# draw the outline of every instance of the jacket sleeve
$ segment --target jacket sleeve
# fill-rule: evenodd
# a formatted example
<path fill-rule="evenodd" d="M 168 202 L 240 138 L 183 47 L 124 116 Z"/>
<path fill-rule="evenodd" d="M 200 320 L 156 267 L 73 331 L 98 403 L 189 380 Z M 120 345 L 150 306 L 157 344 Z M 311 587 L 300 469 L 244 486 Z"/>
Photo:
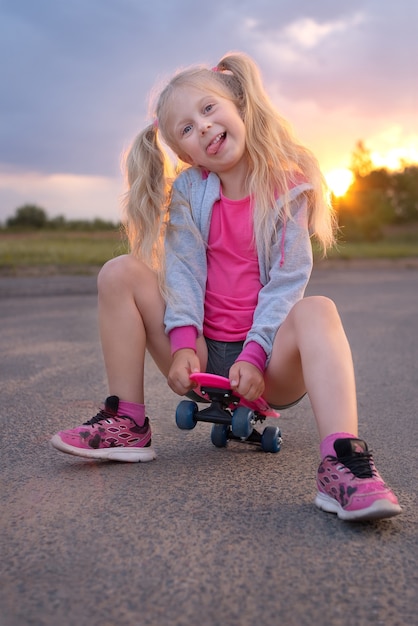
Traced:
<path fill-rule="evenodd" d="M 165 318 L 164 316 L 165 330 L 168 335 L 175 327 L 192 326 L 196 328 L 197 334 L 201 335 L 203 330 L 204 300 L 207 272 L 205 243 L 193 219 L 187 187 L 184 181 L 174 185 L 172 201 L 170 207 L 165 242 L 165 272 L 167 292 Z"/>
<path fill-rule="evenodd" d="M 311 274 L 313 262 L 312 249 L 308 227 L 308 202 L 305 194 L 301 193 L 291 202 L 291 211 L 292 215 L 278 231 L 272 244 L 270 262 L 261 269 L 261 274 L 263 286 L 259 293 L 258 301 L 254 314 L 252 326 L 246 338 L 245 345 L 252 340 L 256 342 L 266 351 L 267 363 L 271 355 L 272 347 L 276 332 L 287 316 L 291 309 L 303 296 Z"/>

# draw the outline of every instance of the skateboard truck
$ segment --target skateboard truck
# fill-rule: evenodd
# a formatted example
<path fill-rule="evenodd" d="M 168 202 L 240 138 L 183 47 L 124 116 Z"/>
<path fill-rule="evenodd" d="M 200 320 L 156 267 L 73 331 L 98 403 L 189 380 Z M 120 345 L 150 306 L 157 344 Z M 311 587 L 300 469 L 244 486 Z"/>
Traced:
<path fill-rule="evenodd" d="M 179 428 L 185 430 L 192 430 L 199 421 L 213 424 L 211 432 L 211 442 L 217 447 L 226 447 L 229 440 L 245 442 L 259 445 L 266 452 L 277 453 L 280 449 L 282 441 L 280 429 L 274 426 L 266 426 L 261 434 L 254 426 L 258 423 L 262 423 L 268 417 L 279 417 L 278 413 L 262 398 L 252 402 L 244 400 L 230 388 L 229 380 L 223 377 L 204 373 L 194 373 L 189 377 L 198 385 L 193 391 L 209 406 L 199 410 L 197 402 L 189 400 L 182 400 L 176 408 L 176 423 Z"/>

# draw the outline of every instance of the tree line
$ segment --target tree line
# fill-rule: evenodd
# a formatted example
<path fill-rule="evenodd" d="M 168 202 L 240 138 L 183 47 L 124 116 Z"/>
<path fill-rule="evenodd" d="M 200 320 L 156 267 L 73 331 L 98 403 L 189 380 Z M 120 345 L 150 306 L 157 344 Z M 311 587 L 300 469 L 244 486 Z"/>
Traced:
<path fill-rule="evenodd" d="M 389 226 L 407 226 L 418 222 L 418 165 L 405 165 L 401 171 L 390 172 L 384 168 L 374 169 L 369 150 L 359 141 L 352 156 L 351 169 L 354 176 L 353 182 L 344 196 L 338 199 L 334 198 L 334 203 L 337 211 L 339 224 L 344 239 L 348 241 L 375 241 L 383 238 Z"/>
<path fill-rule="evenodd" d="M 37 205 L 28 203 L 17 208 L 14 215 L 6 220 L 5 229 L 10 230 L 42 230 L 40 229 L 57 230 L 87 231 L 112 230 L 116 229 L 118 225 L 110 221 L 106 221 L 99 218 L 91 220 L 68 220 L 63 216 L 49 218 L 45 210 Z"/>

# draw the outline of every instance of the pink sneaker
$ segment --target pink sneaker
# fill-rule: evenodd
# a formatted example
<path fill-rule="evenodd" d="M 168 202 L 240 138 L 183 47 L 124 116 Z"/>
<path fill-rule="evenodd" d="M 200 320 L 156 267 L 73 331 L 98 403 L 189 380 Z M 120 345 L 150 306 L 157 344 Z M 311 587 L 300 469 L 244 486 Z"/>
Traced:
<path fill-rule="evenodd" d="M 385 484 L 375 467 L 372 455 L 365 442 L 359 439 L 336 439 L 334 446 L 336 457 L 328 456 L 322 461 L 318 469 L 317 480 L 318 491 L 315 501 L 316 506 L 325 511 L 335 513 L 341 519 L 350 521 L 379 519 L 392 517 L 401 513 L 401 508 L 395 495 Z"/>
<path fill-rule="evenodd" d="M 51 440 L 52 446 L 61 451 L 72 455 L 101 460 L 133 462 L 144 462 L 154 460 L 156 455 L 151 446 L 151 431 L 148 418 L 146 418 L 143 426 L 138 426 L 131 417 L 117 415 L 119 400 L 118 396 L 111 396 L 106 399 L 104 409 L 100 410 L 98 414 L 78 428 L 62 431 L 53 436 Z"/>

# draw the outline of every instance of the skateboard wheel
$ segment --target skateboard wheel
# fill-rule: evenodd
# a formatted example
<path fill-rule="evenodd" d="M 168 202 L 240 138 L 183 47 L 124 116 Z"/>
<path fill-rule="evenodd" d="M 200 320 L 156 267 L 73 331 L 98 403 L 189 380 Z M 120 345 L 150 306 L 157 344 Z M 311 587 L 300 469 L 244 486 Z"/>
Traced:
<path fill-rule="evenodd" d="M 249 437 L 253 429 L 252 423 L 254 416 L 254 414 L 252 410 L 242 406 L 240 406 L 233 412 L 232 419 L 232 423 L 231 423 L 233 435 L 240 438 L 245 439 Z"/>
<path fill-rule="evenodd" d="M 228 433 L 229 427 L 223 424 L 213 424 L 211 431 L 211 440 L 214 446 L 222 448 L 227 446 L 228 438 Z"/>
<path fill-rule="evenodd" d="M 196 425 L 197 421 L 196 416 L 198 412 L 198 405 L 194 402 L 186 400 L 182 400 L 178 405 L 176 409 L 176 413 L 175 417 L 178 428 L 186 430 L 192 430 Z"/>
<path fill-rule="evenodd" d="M 261 444 L 263 451 L 273 453 L 279 452 L 282 442 L 280 429 L 273 426 L 269 426 L 264 429 L 261 439 Z"/>

